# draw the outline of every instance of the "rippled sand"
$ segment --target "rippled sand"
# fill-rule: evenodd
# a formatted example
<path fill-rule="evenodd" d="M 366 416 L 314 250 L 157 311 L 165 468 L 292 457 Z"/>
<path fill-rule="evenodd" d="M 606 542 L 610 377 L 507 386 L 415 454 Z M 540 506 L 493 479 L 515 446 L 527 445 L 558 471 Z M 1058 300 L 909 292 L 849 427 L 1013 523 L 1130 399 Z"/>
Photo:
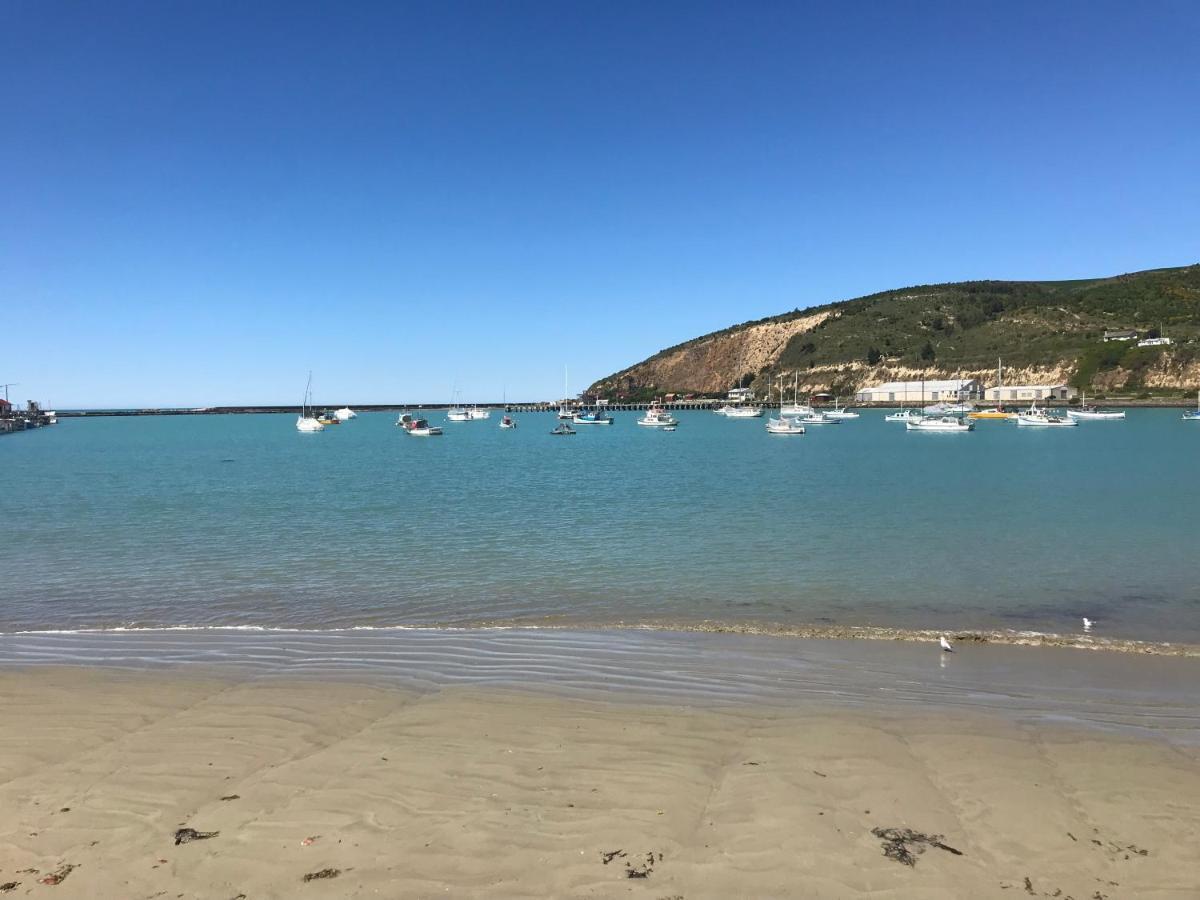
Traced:
<path fill-rule="evenodd" d="M 971 712 L 869 712 L 829 708 L 620 703 L 475 687 L 416 692 L 375 684 L 102 670 L 43 666 L 0 673 L 4 729 L 0 735 L 0 883 L 19 882 L 15 893 L 63 898 L 464 897 L 890 897 L 1193 897 L 1200 860 L 1200 769 L 1195 751 L 1172 743 L 1008 721 Z M 902 827 L 937 836 L 960 854 L 929 846 L 911 868 L 885 856 L 875 829 Z M 176 845 L 172 837 L 181 826 L 217 835 Z M 67 873 L 53 889 L 39 881 Z"/>

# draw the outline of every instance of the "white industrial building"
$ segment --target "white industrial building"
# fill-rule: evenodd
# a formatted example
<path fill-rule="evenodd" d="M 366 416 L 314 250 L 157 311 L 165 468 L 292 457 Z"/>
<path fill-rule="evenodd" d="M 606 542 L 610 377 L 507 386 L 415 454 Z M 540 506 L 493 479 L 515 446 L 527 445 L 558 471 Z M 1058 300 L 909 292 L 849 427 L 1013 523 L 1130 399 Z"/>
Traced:
<path fill-rule="evenodd" d="M 1049 399 L 1058 400 L 1068 400 L 1074 398 L 1077 394 L 1076 389 L 1064 384 L 1057 385 L 1003 385 L 999 387 L 991 387 L 986 390 L 986 400 L 1000 402 L 1045 400 Z"/>
<path fill-rule="evenodd" d="M 855 395 L 857 402 L 868 403 L 872 402 L 883 403 L 895 402 L 906 403 L 926 403 L 930 402 L 979 400 L 982 396 L 982 385 L 978 379 L 954 379 L 902 382 L 891 382 L 875 386 L 861 388 Z"/>

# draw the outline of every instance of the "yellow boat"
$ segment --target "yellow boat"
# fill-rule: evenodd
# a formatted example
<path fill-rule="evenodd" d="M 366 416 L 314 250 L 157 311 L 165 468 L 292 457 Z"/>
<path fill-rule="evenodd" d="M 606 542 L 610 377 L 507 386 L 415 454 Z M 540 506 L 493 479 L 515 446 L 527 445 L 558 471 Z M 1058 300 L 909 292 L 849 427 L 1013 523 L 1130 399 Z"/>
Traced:
<path fill-rule="evenodd" d="M 341 424 L 340 420 L 328 413 L 324 413 L 318 418 L 318 422 L 323 425 L 337 425 Z"/>
<path fill-rule="evenodd" d="M 1016 418 L 1016 414 L 1008 412 L 1000 408 L 996 409 L 992 409 L 978 410 L 968 413 L 968 418 L 975 419 L 995 419 L 1006 420 Z"/>

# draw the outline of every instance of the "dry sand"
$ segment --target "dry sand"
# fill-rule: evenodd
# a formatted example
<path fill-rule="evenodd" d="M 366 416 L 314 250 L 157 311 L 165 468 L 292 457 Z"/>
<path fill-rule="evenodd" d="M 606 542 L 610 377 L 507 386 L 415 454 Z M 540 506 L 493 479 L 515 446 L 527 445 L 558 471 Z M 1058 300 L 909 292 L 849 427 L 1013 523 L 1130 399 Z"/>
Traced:
<path fill-rule="evenodd" d="M 5 897 L 89 898 L 584 897 L 686 898 L 775 897 L 1181 897 L 1200 897 L 1200 768 L 1195 750 L 1158 741 L 1016 724 L 980 716 L 748 708 L 740 711 L 609 703 L 473 688 L 418 694 L 372 685 L 39 668 L 0 674 L 0 885 L 19 882 Z M 905 827 L 937 835 L 963 855 L 929 847 L 912 868 L 884 856 L 874 828 Z M 172 835 L 184 826 L 218 835 L 176 845 Z M 76 866 L 55 886 L 41 881 L 66 865 Z M 336 877 L 302 880 L 321 870 L 340 870 Z M 627 876 L 652 859 L 647 878 Z"/>

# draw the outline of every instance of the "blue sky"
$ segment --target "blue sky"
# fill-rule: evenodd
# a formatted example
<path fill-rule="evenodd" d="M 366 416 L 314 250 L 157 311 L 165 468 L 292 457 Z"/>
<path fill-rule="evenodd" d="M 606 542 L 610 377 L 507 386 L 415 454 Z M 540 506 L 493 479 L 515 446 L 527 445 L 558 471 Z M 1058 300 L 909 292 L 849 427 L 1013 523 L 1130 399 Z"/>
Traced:
<path fill-rule="evenodd" d="M 1194 3 L 420 3 L 59 2 L 13 0 L 0 6 L 0 327 L 0 380 L 21 382 L 14 395 L 68 407 L 292 402 L 312 368 L 317 403 L 441 399 L 456 381 L 468 399 L 557 397 L 568 364 L 574 389 L 665 347 L 736 322 L 907 284 L 976 278 L 1078 278 L 1200 261 L 1200 6 Z"/>

